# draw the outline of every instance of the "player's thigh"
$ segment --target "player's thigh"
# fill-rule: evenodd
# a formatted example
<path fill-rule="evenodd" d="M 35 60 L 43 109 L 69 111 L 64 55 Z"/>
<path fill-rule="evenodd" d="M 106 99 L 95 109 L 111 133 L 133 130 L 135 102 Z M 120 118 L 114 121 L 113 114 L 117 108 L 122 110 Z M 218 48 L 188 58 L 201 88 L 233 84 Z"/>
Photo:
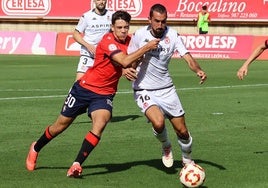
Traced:
<path fill-rule="evenodd" d="M 154 105 L 158 105 L 157 104 L 154 100 L 154 98 L 151 93 L 146 90 L 143 90 L 139 91 L 135 91 L 134 94 L 134 98 L 136 102 L 142 113 L 144 113 L 148 110 L 147 109 Z"/>
<path fill-rule="evenodd" d="M 76 118 L 77 116 L 86 112 L 86 110 L 90 103 L 90 91 L 87 90 L 81 87 L 78 82 L 75 82 L 71 89 L 70 90 L 65 100 L 61 111 L 61 115 L 68 117 Z"/>
<path fill-rule="evenodd" d="M 165 118 L 163 113 L 161 109 L 157 103 L 156 104 L 155 98 L 153 92 L 149 91 L 143 90 L 141 91 L 136 91 L 134 94 L 135 99 L 138 106 L 141 110 L 141 112 L 145 114 L 149 121 L 156 127 L 162 126 L 164 124 L 164 120 Z"/>
<path fill-rule="evenodd" d="M 95 100 L 92 100 L 88 108 L 88 115 L 91 117 L 92 121 L 92 132 L 97 135 L 100 136 L 101 136 L 102 133 L 107 124 L 110 120 L 112 116 L 113 105 L 113 101 L 114 95 L 101 95 L 95 94 L 94 99 Z"/>
<path fill-rule="evenodd" d="M 158 104 L 161 108 L 161 109 L 167 117 L 179 117 L 181 116 L 185 113 L 181 103 L 178 95 L 175 88 L 173 87 L 169 88 L 157 91 L 155 94 L 155 99 Z"/>
<path fill-rule="evenodd" d="M 148 119 L 152 122 L 155 127 L 162 127 L 164 124 L 165 118 L 163 113 L 159 107 L 155 105 L 150 106 L 146 111 L 145 114 Z"/>
<path fill-rule="evenodd" d="M 101 136 L 102 133 L 105 128 L 111 117 L 111 112 L 109 110 L 105 109 L 98 109 L 100 110 L 96 110 L 91 113 L 92 123 L 92 128 L 91 133 L 92 131 L 95 135 L 100 136 Z"/>

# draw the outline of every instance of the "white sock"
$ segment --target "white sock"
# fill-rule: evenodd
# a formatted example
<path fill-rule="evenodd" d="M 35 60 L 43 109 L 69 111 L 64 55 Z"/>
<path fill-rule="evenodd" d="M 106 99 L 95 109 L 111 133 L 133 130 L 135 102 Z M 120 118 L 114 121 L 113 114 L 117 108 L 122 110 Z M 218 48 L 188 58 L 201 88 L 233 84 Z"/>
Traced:
<path fill-rule="evenodd" d="M 187 159 L 191 159 L 192 145 L 192 138 L 189 132 L 189 139 L 187 140 L 182 139 L 178 137 L 178 142 L 181 148 L 182 156 Z"/>
<path fill-rule="evenodd" d="M 171 145 L 170 141 L 169 141 L 167 132 L 166 127 L 165 127 L 161 133 L 157 133 L 152 127 L 153 131 L 153 133 L 156 138 L 162 143 L 162 146 L 163 148 L 168 147 Z"/>

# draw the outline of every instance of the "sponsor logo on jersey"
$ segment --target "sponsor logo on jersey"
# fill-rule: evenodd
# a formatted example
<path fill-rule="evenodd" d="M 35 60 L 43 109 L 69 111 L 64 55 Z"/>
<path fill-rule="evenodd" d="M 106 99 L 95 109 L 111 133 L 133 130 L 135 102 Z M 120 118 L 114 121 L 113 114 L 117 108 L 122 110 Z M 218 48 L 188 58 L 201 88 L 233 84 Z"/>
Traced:
<path fill-rule="evenodd" d="M 117 48 L 115 44 L 110 44 L 108 47 L 109 50 L 112 51 L 116 50 Z"/>

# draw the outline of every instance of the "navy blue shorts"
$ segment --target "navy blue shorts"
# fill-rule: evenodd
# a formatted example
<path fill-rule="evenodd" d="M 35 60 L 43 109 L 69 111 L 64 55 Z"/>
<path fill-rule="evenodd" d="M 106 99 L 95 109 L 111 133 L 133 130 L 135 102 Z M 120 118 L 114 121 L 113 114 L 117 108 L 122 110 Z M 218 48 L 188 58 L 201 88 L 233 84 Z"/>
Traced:
<path fill-rule="evenodd" d="M 108 110 L 112 115 L 113 104 L 112 102 L 115 95 L 116 94 L 108 95 L 102 95 L 95 93 L 80 86 L 78 82 L 75 82 L 73 86 L 69 92 L 68 96 L 66 98 L 62 108 L 61 113 L 64 116 L 68 117 L 72 117 L 74 118 L 81 114 L 86 113 L 87 110 L 88 112 L 88 116 L 90 117 L 91 112 L 92 112 L 99 109 L 104 109 Z"/>

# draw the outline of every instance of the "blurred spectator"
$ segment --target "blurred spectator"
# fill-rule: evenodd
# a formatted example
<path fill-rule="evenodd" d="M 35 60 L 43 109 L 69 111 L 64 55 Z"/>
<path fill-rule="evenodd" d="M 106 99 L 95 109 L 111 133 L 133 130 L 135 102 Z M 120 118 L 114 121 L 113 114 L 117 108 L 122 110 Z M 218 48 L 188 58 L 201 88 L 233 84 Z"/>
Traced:
<path fill-rule="evenodd" d="M 198 14 L 197 21 L 197 27 L 200 35 L 201 34 L 207 34 L 209 29 L 209 24 L 211 21 L 210 15 L 208 11 L 207 12 L 207 7 L 208 6 L 204 5 L 203 4 L 202 9 Z"/>

